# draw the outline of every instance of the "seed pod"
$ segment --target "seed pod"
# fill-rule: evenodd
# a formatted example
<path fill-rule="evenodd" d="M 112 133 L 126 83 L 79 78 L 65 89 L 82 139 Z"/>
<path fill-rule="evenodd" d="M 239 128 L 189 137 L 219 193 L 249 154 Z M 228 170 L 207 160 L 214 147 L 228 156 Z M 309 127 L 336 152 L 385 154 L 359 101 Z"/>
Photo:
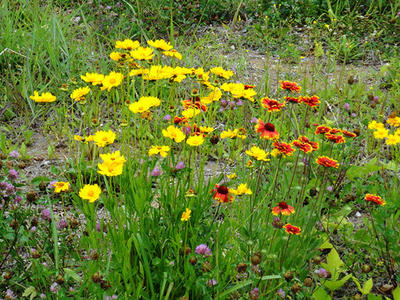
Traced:
<path fill-rule="evenodd" d="M 289 281 L 293 279 L 294 275 L 295 274 L 291 271 L 287 271 L 284 273 L 284 277 L 286 281 Z"/>
<path fill-rule="evenodd" d="M 97 272 L 93 274 L 92 277 L 92 281 L 95 283 L 100 283 L 102 280 L 102 275 L 98 272 Z"/>
<path fill-rule="evenodd" d="M 322 261 L 322 257 L 320 256 L 315 256 L 312 260 L 313 263 L 316 264 L 320 264 Z"/>
<path fill-rule="evenodd" d="M 238 273 L 242 273 L 246 272 L 247 268 L 247 264 L 245 263 L 239 263 L 236 268 Z"/>
<path fill-rule="evenodd" d="M 111 288 L 111 286 L 110 282 L 106 280 L 102 280 L 101 283 L 101 287 L 103 290 L 107 290 L 107 289 Z"/>
<path fill-rule="evenodd" d="M 296 294 L 298 292 L 301 290 L 301 286 L 296 282 L 292 285 L 291 290 L 292 292 Z"/>
<path fill-rule="evenodd" d="M 369 273 L 372 269 L 370 265 L 366 264 L 363 264 L 361 268 L 363 273 Z"/>
<path fill-rule="evenodd" d="M 39 198 L 38 194 L 34 191 L 31 191 L 26 194 L 27 201 L 31 203 L 35 203 L 38 199 Z"/>
<path fill-rule="evenodd" d="M 256 253 L 252 256 L 251 261 L 252 265 L 259 265 L 261 262 L 261 254 L 262 253 L 258 252 Z"/>
<path fill-rule="evenodd" d="M 207 261 L 203 263 L 202 266 L 202 271 L 205 272 L 210 272 L 212 270 L 212 266 L 211 263 L 210 263 Z"/>
<path fill-rule="evenodd" d="M 311 287 L 313 283 L 313 280 L 312 279 L 308 277 L 308 278 L 305 279 L 303 283 L 303 285 L 307 287 Z"/>
<path fill-rule="evenodd" d="M 197 262 L 197 258 L 193 256 L 193 257 L 190 258 L 189 261 L 192 265 L 195 265 Z"/>
<path fill-rule="evenodd" d="M 19 225 L 17 220 L 15 219 L 13 219 L 10 223 L 10 227 L 14 229 L 15 231 L 17 229 Z"/>
<path fill-rule="evenodd" d="M 55 280 L 55 282 L 61 285 L 65 282 L 65 281 L 62 275 L 58 275 Z"/>
<path fill-rule="evenodd" d="M 210 141 L 213 145 L 216 145 L 219 141 L 219 136 L 214 134 L 214 135 L 211 136 Z"/>

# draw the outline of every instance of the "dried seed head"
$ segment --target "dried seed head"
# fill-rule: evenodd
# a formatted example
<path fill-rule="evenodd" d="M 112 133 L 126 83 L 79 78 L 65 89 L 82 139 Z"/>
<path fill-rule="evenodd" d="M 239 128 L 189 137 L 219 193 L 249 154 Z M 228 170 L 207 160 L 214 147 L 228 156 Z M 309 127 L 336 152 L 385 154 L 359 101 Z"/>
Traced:
<path fill-rule="evenodd" d="M 296 282 L 292 285 L 291 290 L 292 292 L 296 294 L 298 292 L 301 290 L 301 286 Z"/>
<path fill-rule="evenodd" d="M 295 274 L 291 271 L 287 271 L 284 273 L 284 277 L 286 281 L 289 281 L 293 279 L 294 275 Z"/>
<path fill-rule="evenodd" d="M 65 281 L 62 275 L 58 275 L 55 280 L 56 283 L 60 284 L 60 285 L 64 283 Z"/>
<path fill-rule="evenodd" d="M 245 263 L 239 263 L 236 268 L 238 273 L 242 273 L 246 272 L 247 268 L 247 264 Z"/>
<path fill-rule="evenodd" d="M 95 283 L 100 283 L 102 280 L 102 275 L 98 272 L 97 272 L 93 274 L 92 277 L 92 281 Z"/>
<path fill-rule="evenodd" d="M 308 278 L 305 279 L 303 283 L 303 285 L 307 287 L 311 287 L 313 283 L 313 280 L 312 279 L 308 277 Z"/>
<path fill-rule="evenodd" d="M 258 252 L 256 253 L 252 256 L 251 261 L 252 265 L 259 265 L 261 262 L 261 254 L 262 253 Z"/>

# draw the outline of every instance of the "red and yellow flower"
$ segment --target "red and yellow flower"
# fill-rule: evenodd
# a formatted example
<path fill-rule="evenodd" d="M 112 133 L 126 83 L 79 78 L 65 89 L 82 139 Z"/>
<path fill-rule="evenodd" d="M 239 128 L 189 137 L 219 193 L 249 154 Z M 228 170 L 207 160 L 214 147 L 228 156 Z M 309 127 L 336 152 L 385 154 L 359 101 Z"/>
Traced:
<path fill-rule="evenodd" d="M 288 234 L 292 234 L 297 235 L 301 233 L 301 229 L 300 227 L 294 226 L 288 223 L 289 224 L 284 225 L 283 228 L 285 228 L 285 229 Z"/>
<path fill-rule="evenodd" d="M 280 88 L 283 90 L 289 90 L 293 92 L 299 93 L 301 89 L 301 88 L 296 82 L 284 81 L 281 80 L 280 82 L 281 84 Z"/>
<path fill-rule="evenodd" d="M 277 153 L 283 155 L 287 156 L 291 156 L 295 150 L 290 143 L 281 142 L 275 141 L 273 145 L 274 147 L 274 151 L 275 149 L 280 153 Z"/>
<path fill-rule="evenodd" d="M 277 216 L 280 212 L 283 215 L 288 216 L 291 214 L 295 213 L 295 212 L 294 208 L 286 203 L 287 202 L 282 201 L 280 202 L 279 202 L 277 206 L 272 209 L 272 214 Z"/>
<path fill-rule="evenodd" d="M 282 107 L 286 106 L 285 105 L 285 102 L 281 103 L 276 100 L 266 97 L 261 100 L 262 106 L 267 109 L 268 109 L 269 112 L 278 111 L 280 111 Z"/>
<path fill-rule="evenodd" d="M 301 102 L 306 104 L 311 107 L 315 107 L 319 105 L 320 103 L 320 99 L 318 96 L 314 95 L 315 96 L 302 96 L 301 98 Z"/>
<path fill-rule="evenodd" d="M 216 189 L 211 190 L 214 192 L 215 192 L 213 199 L 214 199 L 221 203 L 226 203 L 231 202 L 233 201 L 233 197 L 230 193 L 229 189 L 226 186 L 222 185 L 216 185 Z"/>
<path fill-rule="evenodd" d="M 364 198 L 367 201 L 372 202 L 381 206 L 385 205 L 386 203 L 381 197 L 373 194 L 366 194 Z"/>
<path fill-rule="evenodd" d="M 263 138 L 271 140 L 274 140 L 279 139 L 279 134 L 276 129 L 274 125 L 271 123 L 265 123 L 260 119 L 259 118 L 258 123 L 255 127 L 256 132 L 261 134 L 260 137 Z"/>
<path fill-rule="evenodd" d="M 316 163 L 322 166 L 327 167 L 338 168 L 339 164 L 337 161 L 326 156 L 321 156 L 316 159 Z"/>

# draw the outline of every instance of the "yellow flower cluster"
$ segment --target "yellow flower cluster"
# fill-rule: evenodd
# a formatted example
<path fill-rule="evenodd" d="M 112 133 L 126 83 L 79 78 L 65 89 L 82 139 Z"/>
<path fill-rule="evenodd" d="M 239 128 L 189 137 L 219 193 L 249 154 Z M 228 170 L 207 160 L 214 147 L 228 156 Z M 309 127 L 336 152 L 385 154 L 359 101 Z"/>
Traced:
<path fill-rule="evenodd" d="M 92 185 L 88 185 L 88 184 L 81 188 L 79 193 L 79 197 L 92 203 L 98 199 L 101 193 L 101 188 L 96 184 Z"/>
<path fill-rule="evenodd" d="M 120 151 L 116 151 L 116 152 L 105 154 L 100 154 L 100 157 L 103 161 L 103 163 L 99 163 L 98 166 L 99 170 L 98 171 L 99 174 L 109 176 L 117 176 L 121 174 L 123 170 L 123 166 L 126 161 L 125 157 L 122 155 L 121 157 Z"/>
<path fill-rule="evenodd" d="M 246 150 L 246 154 L 247 154 L 252 157 L 256 158 L 257 160 L 268 161 L 270 160 L 268 159 L 267 158 L 267 157 L 269 153 L 266 152 L 260 148 L 256 146 L 252 146 L 250 150 Z"/>
<path fill-rule="evenodd" d="M 229 138 L 233 139 L 236 138 L 245 139 L 246 137 L 246 135 L 242 134 L 240 134 L 240 130 L 238 129 L 230 130 L 229 128 L 228 130 L 224 131 L 220 134 L 220 137 L 223 139 Z"/>
<path fill-rule="evenodd" d="M 212 73 L 218 76 L 223 77 L 223 78 L 228 79 L 234 75 L 233 71 L 229 70 L 225 70 L 221 67 L 215 67 L 211 69 L 210 68 L 211 73 Z"/>
<path fill-rule="evenodd" d="M 99 147 L 104 147 L 114 142 L 116 138 L 116 134 L 113 131 L 109 130 L 107 131 L 98 131 L 92 136 L 88 136 L 86 139 L 87 143 L 89 141 L 94 141 L 95 144 Z"/>
<path fill-rule="evenodd" d="M 199 109 L 198 109 L 191 108 L 187 109 L 182 112 L 182 116 L 186 118 L 186 119 L 190 119 L 198 115 L 199 113 L 200 115 L 201 110 Z"/>
<path fill-rule="evenodd" d="M 150 96 L 145 96 L 140 98 L 138 98 L 140 99 L 136 102 L 131 103 L 129 106 L 129 110 L 133 112 L 134 113 L 143 113 L 149 110 L 150 108 L 160 106 L 161 102 L 159 98 Z"/>
<path fill-rule="evenodd" d="M 122 82 L 124 78 L 124 76 L 122 73 L 114 72 L 110 72 L 110 74 L 105 76 L 102 82 L 102 86 L 101 89 L 102 91 L 107 89 L 107 91 L 110 91 L 112 87 L 116 87 L 120 85 Z"/>
<path fill-rule="evenodd" d="M 241 195 L 245 194 L 250 195 L 252 194 L 251 188 L 250 190 L 247 186 L 247 183 L 243 183 L 245 184 L 241 184 L 236 188 L 238 189 L 230 189 L 229 191 L 236 195 Z"/>
<path fill-rule="evenodd" d="M 203 144 L 204 140 L 203 136 L 199 135 L 193 135 L 195 136 L 191 136 L 187 139 L 186 143 L 191 146 L 201 146 L 199 145 Z"/>
<path fill-rule="evenodd" d="M 30 98 L 31 99 L 36 102 L 41 103 L 47 103 L 54 102 L 56 99 L 56 97 L 49 92 L 42 93 L 40 96 L 37 91 L 34 91 L 34 95 L 31 95 Z"/>
<path fill-rule="evenodd" d="M 169 151 L 170 151 L 170 147 L 168 146 L 162 146 L 152 145 L 148 152 L 149 157 L 150 156 L 159 154 L 163 157 L 165 157 L 167 156 Z"/>
<path fill-rule="evenodd" d="M 71 93 L 70 98 L 76 101 L 80 101 L 85 100 L 85 96 L 90 92 L 90 88 L 88 87 L 84 87 L 76 89 Z"/>
<path fill-rule="evenodd" d="M 166 129 L 162 130 L 162 134 L 166 137 L 172 139 L 176 142 L 178 143 L 182 142 L 185 138 L 185 134 L 180 129 L 175 127 L 172 125 L 171 125 Z"/>
<path fill-rule="evenodd" d="M 254 98 L 253 97 L 257 94 L 252 87 L 247 89 L 244 87 L 246 86 L 241 83 L 223 83 L 220 88 L 224 91 L 229 92 L 230 92 L 234 98 L 244 98 L 249 100 L 253 102 Z"/>
<path fill-rule="evenodd" d="M 374 120 L 367 125 L 370 130 L 374 130 L 373 134 L 375 139 L 385 139 L 385 143 L 388 145 L 396 145 L 400 143 L 400 129 L 397 129 L 394 134 L 390 134 L 390 130 L 386 129 L 383 123 L 377 122 Z M 398 121 L 400 122 L 400 118 L 396 117 L 392 118 L 389 118 L 387 122 L 389 124 L 393 126 L 397 127 L 396 125 Z M 398 118 L 399 120 L 395 120 Z"/>

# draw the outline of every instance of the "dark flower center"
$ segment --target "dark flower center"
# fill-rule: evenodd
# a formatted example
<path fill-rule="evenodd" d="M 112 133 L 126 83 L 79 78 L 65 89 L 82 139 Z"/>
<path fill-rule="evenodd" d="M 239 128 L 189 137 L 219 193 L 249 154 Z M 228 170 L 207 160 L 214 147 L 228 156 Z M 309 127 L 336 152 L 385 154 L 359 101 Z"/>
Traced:
<path fill-rule="evenodd" d="M 273 132 L 275 131 L 275 126 L 273 124 L 269 123 L 265 123 L 264 128 L 266 131 Z"/>
<path fill-rule="evenodd" d="M 229 191 L 227 187 L 225 186 L 220 186 L 217 188 L 217 192 L 221 194 L 228 194 Z"/>
<path fill-rule="evenodd" d="M 287 203 L 282 201 L 281 203 L 280 201 L 278 205 L 280 209 L 287 209 L 288 208 L 288 204 Z"/>

